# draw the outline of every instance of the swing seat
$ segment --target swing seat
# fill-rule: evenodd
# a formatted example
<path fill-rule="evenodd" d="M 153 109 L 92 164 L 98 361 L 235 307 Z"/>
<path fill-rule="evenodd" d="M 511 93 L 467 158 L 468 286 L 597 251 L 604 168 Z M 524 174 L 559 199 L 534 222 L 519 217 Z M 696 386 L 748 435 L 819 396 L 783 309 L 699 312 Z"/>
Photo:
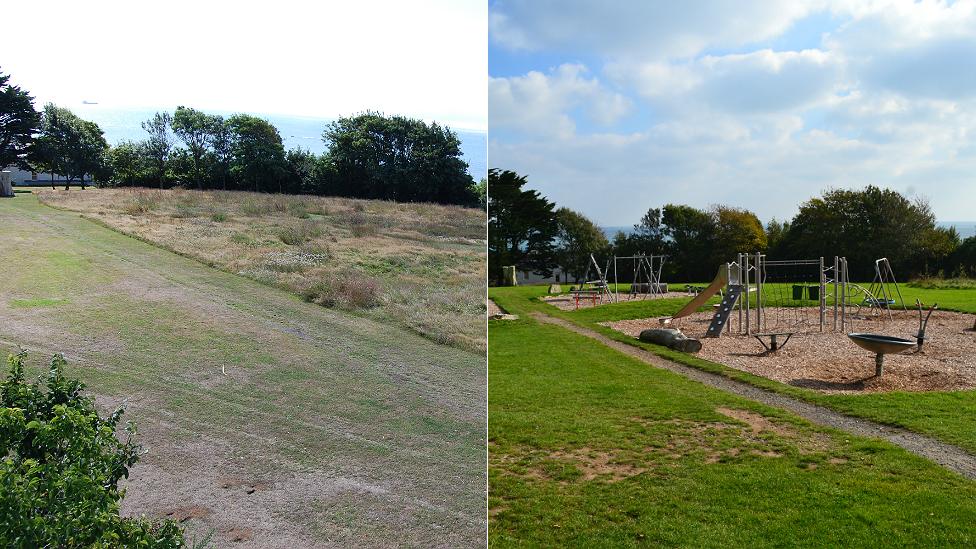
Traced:
<path fill-rule="evenodd" d="M 784 347 L 795 332 L 768 332 L 762 333 L 753 334 L 753 337 L 765 348 L 767 352 L 774 352 L 783 347 Z M 769 345 L 767 345 L 763 338 L 768 337 L 770 341 Z M 778 337 L 785 336 L 785 340 L 778 342 Z"/>

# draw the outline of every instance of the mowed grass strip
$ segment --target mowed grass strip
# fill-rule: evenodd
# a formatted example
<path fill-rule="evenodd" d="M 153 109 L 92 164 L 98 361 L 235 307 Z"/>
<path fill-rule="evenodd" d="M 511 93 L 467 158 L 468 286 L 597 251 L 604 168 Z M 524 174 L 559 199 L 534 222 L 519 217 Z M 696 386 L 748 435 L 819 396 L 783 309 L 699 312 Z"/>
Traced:
<path fill-rule="evenodd" d="M 33 374 L 41 373 L 51 354 L 61 351 L 69 360 L 69 374 L 83 379 L 105 413 L 127 400 L 126 418 L 139 424 L 139 440 L 149 451 L 131 471 L 127 513 L 157 516 L 191 504 L 209 508 L 213 513 L 185 524 L 198 539 L 213 526 L 222 540 L 224 530 L 257 513 L 275 518 L 254 533 L 257 546 L 281 545 L 283 538 L 298 548 L 343 540 L 369 539 L 376 545 L 475 546 L 484 541 L 485 354 L 438 344 L 398 326 L 304 302 L 293 294 L 212 268 L 83 219 L 76 214 L 43 206 L 28 194 L 15 199 L 0 201 L 0 223 L 7 227 L 0 262 L 0 355 L 27 348 Z M 243 499 L 222 486 L 224 474 L 267 483 L 267 499 Z M 356 517 L 351 521 L 328 513 L 338 500 Z M 67 301 L 47 306 L 55 298 Z"/>
<path fill-rule="evenodd" d="M 489 321 L 489 543 L 496 547 L 523 546 L 621 547 L 651 545 L 711 547 L 726 546 L 780 546 L 969 545 L 976 541 L 971 525 L 976 516 L 976 484 L 891 445 L 819 429 L 792 416 L 654 368 L 569 331 L 523 318 L 517 321 Z"/>
<path fill-rule="evenodd" d="M 537 300 L 547 292 L 545 286 L 525 286 L 516 288 L 491 288 L 488 293 L 500 306 L 512 312 L 525 314 L 534 311 L 566 319 L 611 338 L 643 349 L 668 359 L 831 408 L 844 413 L 922 433 L 976 452 L 976 391 L 867 393 L 863 394 L 826 394 L 781 383 L 746 373 L 721 364 L 640 341 L 599 324 L 606 321 L 667 316 L 675 312 L 687 303 L 687 299 L 653 299 L 613 304 L 565 312 Z M 901 291 L 906 301 L 913 302 L 916 297 L 928 304 L 937 303 L 957 311 L 976 313 L 976 291 L 963 289 L 922 289 L 905 285 Z"/>

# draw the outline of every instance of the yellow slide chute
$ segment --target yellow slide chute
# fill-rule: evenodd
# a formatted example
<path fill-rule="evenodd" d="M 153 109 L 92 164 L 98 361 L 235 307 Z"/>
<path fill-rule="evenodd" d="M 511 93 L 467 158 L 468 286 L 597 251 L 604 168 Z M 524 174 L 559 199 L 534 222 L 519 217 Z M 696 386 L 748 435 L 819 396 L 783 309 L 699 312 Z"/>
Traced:
<path fill-rule="evenodd" d="M 728 283 L 728 269 L 726 265 L 721 265 L 715 277 L 706 289 L 701 292 L 691 301 L 676 313 L 670 317 L 665 318 L 660 321 L 664 324 L 668 324 L 671 320 L 687 316 L 695 312 L 707 302 L 710 298 L 718 293 L 726 287 Z"/>

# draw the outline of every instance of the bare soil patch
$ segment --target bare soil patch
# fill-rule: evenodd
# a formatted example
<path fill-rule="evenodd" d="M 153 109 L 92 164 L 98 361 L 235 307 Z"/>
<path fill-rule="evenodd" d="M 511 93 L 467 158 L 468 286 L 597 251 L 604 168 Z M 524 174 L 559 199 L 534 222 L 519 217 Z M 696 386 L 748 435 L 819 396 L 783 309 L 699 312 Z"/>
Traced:
<path fill-rule="evenodd" d="M 879 379 L 870 380 L 874 373 L 874 355 L 858 347 L 841 331 L 819 333 L 819 326 L 806 326 L 793 336 L 787 345 L 774 353 L 769 353 L 751 336 L 723 334 L 721 338 L 703 338 L 712 314 L 706 311 L 697 313 L 682 320 L 679 326 L 688 336 L 701 338 L 704 347 L 698 356 L 756 375 L 797 386 L 829 393 L 909 391 L 950 391 L 976 388 L 976 333 L 966 330 L 973 325 L 973 315 L 937 310 L 932 316 L 926 331 L 926 340 L 921 353 L 908 352 L 896 355 L 886 355 L 884 375 Z M 852 331 L 878 333 L 913 339 L 918 329 L 917 311 L 892 311 L 892 321 L 886 316 L 854 320 Z M 653 318 L 608 322 L 603 325 L 635 337 L 644 329 L 660 327 L 658 320 Z M 801 318 L 817 319 L 817 309 L 795 312 Z"/>
<path fill-rule="evenodd" d="M 628 463 L 619 462 L 613 454 L 605 451 L 600 451 L 587 447 L 581 448 L 569 451 L 559 451 L 552 454 L 552 458 L 561 461 L 568 461 L 574 464 L 582 473 L 582 480 L 588 481 L 601 477 L 610 482 L 615 482 L 641 473 L 647 470 L 646 467 L 638 467 Z"/>

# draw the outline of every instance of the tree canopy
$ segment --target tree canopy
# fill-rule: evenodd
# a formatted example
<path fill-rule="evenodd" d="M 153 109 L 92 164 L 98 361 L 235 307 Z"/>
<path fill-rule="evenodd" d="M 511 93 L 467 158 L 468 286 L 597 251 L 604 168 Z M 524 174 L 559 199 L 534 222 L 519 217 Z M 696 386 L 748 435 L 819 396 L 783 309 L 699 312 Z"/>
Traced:
<path fill-rule="evenodd" d="M 587 271 L 590 263 L 590 254 L 600 257 L 604 256 L 609 248 L 609 243 L 602 229 L 582 214 L 564 207 L 556 210 L 556 215 L 558 230 L 556 238 L 556 263 L 564 272 L 574 277 L 576 282 L 580 282 Z"/>
<path fill-rule="evenodd" d="M 100 128 L 95 123 L 81 119 L 70 110 L 48 103 L 42 112 L 39 133 L 29 156 L 30 163 L 44 170 L 64 176 L 67 183 L 79 178 L 83 181 L 85 175 L 99 175 L 105 167 L 106 157 L 109 147 Z"/>
<path fill-rule="evenodd" d="M 463 161 L 458 137 L 452 130 L 434 123 L 428 124 L 420 120 L 399 116 L 385 116 L 379 113 L 369 112 L 357 116 L 341 118 L 328 126 L 322 136 L 329 151 L 323 160 L 326 164 L 324 185 L 326 193 L 346 196 L 414 202 L 422 201 L 477 206 L 478 202 L 474 180 L 467 172 L 467 163 Z"/>
<path fill-rule="evenodd" d="M 512 171 L 491 169 L 488 178 L 488 231 L 489 279 L 497 282 L 501 279 L 503 266 L 514 265 L 520 270 L 531 271 L 541 274 L 550 274 L 554 265 L 554 240 L 559 229 L 554 204 L 545 199 L 538 191 L 521 189 L 527 182 L 527 178 Z"/>
<path fill-rule="evenodd" d="M 18 86 L 10 84 L 10 76 L 0 72 L 0 168 L 14 165 L 24 169 L 28 168 L 27 156 L 30 150 L 35 132 L 39 129 L 40 117 L 34 108 L 33 99 L 28 92 L 23 90 Z"/>

